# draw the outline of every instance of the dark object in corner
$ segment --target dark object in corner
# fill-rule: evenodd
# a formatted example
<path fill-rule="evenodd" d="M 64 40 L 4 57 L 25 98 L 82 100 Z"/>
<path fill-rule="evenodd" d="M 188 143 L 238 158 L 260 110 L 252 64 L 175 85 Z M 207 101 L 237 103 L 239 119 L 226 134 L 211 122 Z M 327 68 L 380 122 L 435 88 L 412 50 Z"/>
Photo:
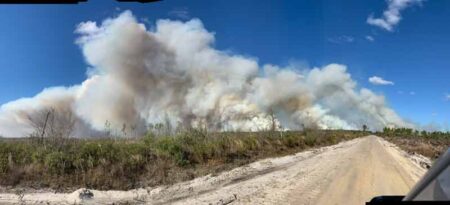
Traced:
<path fill-rule="evenodd" d="M 0 0 L 0 4 L 77 4 L 81 2 L 86 2 L 89 0 Z M 119 2 L 131 2 L 148 3 L 157 2 L 163 0 L 116 0 Z"/>
<path fill-rule="evenodd" d="M 442 201 L 403 201 L 401 200 L 405 197 L 403 196 L 377 196 L 379 197 L 374 197 L 371 201 L 366 203 L 366 205 L 423 205 L 427 204 L 434 205 L 448 205 L 449 203 L 450 202 Z"/>
<path fill-rule="evenodd" d="M 88 0 L 0 0 L 0 4 L 77 4 L 81 2 L 85 2 Z"/>
<path fill-rule="evenodd" d="M 405 196 L 377 196 L 379 197 L 375 197 L 369 202 L 371 203 L 378 204 L 376 203 L 389 202 L 401 202 L 404 197 Z"/>
<path fill-rule="evenodd" d="M 149 3 L 161 1 L 163 0 L 116 0 L 119 2 L 134 2 L 145 3 Z"/>

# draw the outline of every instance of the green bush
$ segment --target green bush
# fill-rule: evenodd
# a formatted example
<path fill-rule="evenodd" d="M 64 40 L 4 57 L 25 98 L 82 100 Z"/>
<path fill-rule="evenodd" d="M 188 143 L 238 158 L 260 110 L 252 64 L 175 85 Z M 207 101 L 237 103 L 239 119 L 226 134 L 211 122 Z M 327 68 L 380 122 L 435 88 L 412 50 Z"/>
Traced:
<path fill-rule="evenodd" d="M 162 137 L 158 139 L 155 142 L 154 148 L 155 148 L 157 154 L 164 157 L 172 158 L 175 162 L 177 164 L 183 166 L 189 164 L 188 155 L 189 153 L 184 149 L 182 143 L 181 145 L 181 140 L 173 137 Z"/>
<path fill-rule="evenodd" d="M 305 143 L 307 146 L 311 146 L 310 147 L 315 145 L 317 140 L 317 137 L 312 134 L 308 134 L 309 135 L 306 135 L 305 139 Z"/>
<path fill-rule="evenodd" d="M 72 165 L 70 160 L 66 153 L 60 152 L 50 152 L 46 157 L 44 162 L 48 169 L 51 173 L 56 174 L 64 173 L 67 171 L 66 167 L 70 167 Z"/>

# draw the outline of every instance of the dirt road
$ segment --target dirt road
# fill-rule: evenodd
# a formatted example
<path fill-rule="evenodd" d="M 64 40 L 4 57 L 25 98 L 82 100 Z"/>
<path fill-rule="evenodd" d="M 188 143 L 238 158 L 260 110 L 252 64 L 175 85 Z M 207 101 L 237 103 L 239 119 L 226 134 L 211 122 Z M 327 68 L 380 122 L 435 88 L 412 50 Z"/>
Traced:
<path fill-rule="evenodd" d="M 124 191 L 92 191 L 93 195 L 92 199 L 80 199 L 80 190 L 69 194 L 38 193 L 32 194 L 26 194 L 20 199 L 28 204 L 78 204 L 111 204 L 111 202 L 119 202 L 135 204 L 362 204 L 377 195 L 391 195 L 406 194 L 416 182 L 426 171 L 421 165 L 431 163 L 428 159 L 419 155 L 411 156 L 391 144 L 375 136 L 368 136 L 332 146 L 316 149 L 289 156 L 262 160 L 215 176 L 207 176 L 170 186 Z M 0 194 L 0 204 L 7 203 L 18 203 L 20 196 L 13 194 Z"/>

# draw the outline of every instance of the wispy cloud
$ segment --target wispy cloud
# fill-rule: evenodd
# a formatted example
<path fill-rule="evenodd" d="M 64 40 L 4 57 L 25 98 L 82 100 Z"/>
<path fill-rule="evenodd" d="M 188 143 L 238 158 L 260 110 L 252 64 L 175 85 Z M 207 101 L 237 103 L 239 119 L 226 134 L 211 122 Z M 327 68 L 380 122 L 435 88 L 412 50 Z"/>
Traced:
<path fill-rule="evenodd" d="M 97 22 L 90 21 L 86 21 L 88 22 L 83 22 L 77 25 L 76 30 L 75 28 L 75 33 L 82 34 L 92 34 L 100 31 L 99 30 L 99 29 L 96 23 Z"/>
<path fill-rule="evenodd" d="M 413 91 L 410 91 L 409 94 L 411 95 L 415 95 L 417 94 Z"/>
<path fill-rule="evenodd" d="M 371 76 L 373 77 L 370 77 L 368 81 L 373 84 L 376 85 L 394 85 L 394 82 L 386 80 L 380 77 L 376 76 Z"/>
<path fill-rule="evenodd" d="M 379 27 L 388 31 L 393 31 L 394 27 L 402 20 L 401 11 L 411 6 L 415 5 L 419 5 L 426 0 L 387 0 L 388 6 L 388 8 L 384 11 L 382 16 L 378 18 L 375 18 L 372 13 L 367 19 L 367 23 L 371 25 Z"/>
<path fill-rule="evenodd" d="M 329 38 L 327 40 L 328 42 L 338 44 L 346 43 L 350 43 L 354 42 L 355 38 L 351 36 L 343 35 L 341 36 Z"/>
<path fill-rule="evenodd" d="M 181 7 L 179 8 L 174 8 L 173 10 L 169 11 L 168 15 L 172 17 L 174 17 L 186 20 L 189 19 L 190 19 L 190 15 L 189 10 L 187 7 Z"/>
<path fill-rule="evenodd" d="M 448 94 L 445 94 L 445 99 L 446 101 L 450 101 L 450 94 L 446 93 Z"/>
<path fill-rule="evenodd" d="M 375 41 L 374 37 L 369 35 L 365 36 L 366 40 L 370 41 L 371 42 Z"/>

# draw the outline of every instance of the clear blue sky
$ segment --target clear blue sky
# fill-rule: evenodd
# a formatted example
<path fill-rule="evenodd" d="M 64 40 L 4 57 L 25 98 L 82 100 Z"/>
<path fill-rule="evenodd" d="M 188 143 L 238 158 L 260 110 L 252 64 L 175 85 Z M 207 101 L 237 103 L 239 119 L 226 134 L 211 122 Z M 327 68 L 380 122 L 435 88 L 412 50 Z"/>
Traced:
<path fill-rule="evenodd" d="M 450 91 L 450 1 L 444 0 L 425 1 L 421 6 L 411 6 L 401 12 L 403 18 L 391 32 L 365 22 L 371 13 L 378 18 L 387 7 L 386 2 L 381 0 L 313 0 L 291 1 L 198 1 L 168 0 L 151 4 L 129 3 L 118 3 L 112 0 L 89 0 L 88 2 L 75 5 L 0 5 L 0 104 L 22 97 L 32 97 L 46 87 L 78 84 L 85 79 L 86 64 L 78 47 L 74 42 L 75 38 L 74 29 L 78 23 L 89 20 L 100 21 L 128 9 L 140 18 L 147 18 L 151 25 L 157 19 L 164 18 L 179 19 L 200 18 L 207 29 L 216 33 L 216 48 L 223 49 L 258 58 L 260 64 L 268 63 L 285 65 L 292 61 L 302 62 L 310 66 L 321 66 L 331 63 L 338 63 L 347 65 L 351 74 L 361 87 L 366 87 L 378 93 L 385 95 L 389 105 L 397 111 L 403 118 L 424 124 L 432 122 L 443 124 L 450 124 L 450 100 L 445 98 Z M 370 76 L 379 76 L 396 84 L 393 85 L 373 85 L 368 82 Z M 366 36 L 371 36 L 375 41 L 369 41 Z"/>

